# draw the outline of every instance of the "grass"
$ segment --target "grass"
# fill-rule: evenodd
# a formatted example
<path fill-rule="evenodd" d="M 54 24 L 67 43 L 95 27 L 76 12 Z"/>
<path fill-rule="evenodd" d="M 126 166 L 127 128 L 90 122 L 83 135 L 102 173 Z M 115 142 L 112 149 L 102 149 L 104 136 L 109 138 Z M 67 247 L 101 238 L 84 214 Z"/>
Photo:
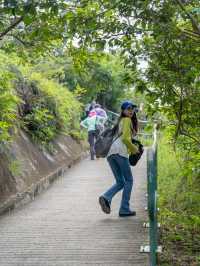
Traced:
<path fill-rule="evenodd" d="M 159 255 L 159 266 L 200 266 L 200 216 L 199 218 L 200 207 L 199 203 L 200 188 L 192 184 L 189 170 L 187 176 L 184 176 L 185 172 L 185 166 L 182 159 L 183 155 L 179 151 L 175 153 L 169 140 L 166 136 L 162 136 L 159 142 L 158 149 L 158 179 L 159 201 L 160 212 L 159 215 L 159 219 L 161 223 L 160 238 L 160 243 L 163 247 L 163 253 Z"/>

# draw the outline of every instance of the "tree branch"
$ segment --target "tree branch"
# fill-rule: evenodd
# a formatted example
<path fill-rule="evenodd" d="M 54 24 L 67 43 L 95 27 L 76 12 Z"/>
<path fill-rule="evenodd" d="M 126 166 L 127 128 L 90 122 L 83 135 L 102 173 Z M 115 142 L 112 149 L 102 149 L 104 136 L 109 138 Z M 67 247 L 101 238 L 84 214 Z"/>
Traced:
<path fill-rule="evenodd" d="M 199 32 L 195 32 L 189 29 L 183 29 L 184 32 L 188 32 L 188 33 L 193 35 L 197 37 L 200 37 L 200 33 Z"/>
<path fill-rule="evenodd" d="M 199 139 L 198 139 L 193 136 L 192 136 L 187 132 L 183 129 L 180 131 L 180 134 L 187 137 L 191 139 L 199 145 L 200 145 L 200 143 Z"/>
<path fill-rule="evenodd" d="M 200 35 L 200 26 L 193 16 L 187 11 L 183 3 L 182 4 L 182 0 L 175 0 L 177 4 L 178 4 L 188 17 L 191 21 L 192 23 L 193 28 L 196 30 L 199 35 Z"/>
<path fill-rule="evenodd" d="M 182 121 L 183 105 L 183 90 L 181 87 L 181 93 L 180 97 L 179 110 L 176 112 L 175 113 L 178 120 L 178 123 L 176 127 L 175 136 L 175 142 L 176 140 L 178 137 L 178 136 L 180 133 L 182 125 Z"/>
<path fill-rule="evenodd" d="M 18 18 L 9 26 L 9 27 L 2 32 L 0 34 L 0 40 L 9 32 L 13 29 L 23 20 L 23 16 L 22 16 Z"/>
<path fill-rule="evenodd" d="M 183 34 L 192 39 L 198 41 L 196 40 L 200 39 L 200 34 L 199 34 L 195 32 L 184 29 L 183 31 L 182 29 Z"/>
<path fill-rule="evenodd" d="M 180 70 L 178 66 L 171 55 L 170 54 L 170 53 L 166 47 L 164 47 L 163 51 L 168 57 L 170 61 L 175 69 L 176 70 L 179 72 L 179 70 Z"/>
<path fill-rule="evenodd" d="M 23 40 L 17 36 L 12 34 L 10 35 L 8 35 L 14 38 L 18 41 L 25 46 L 33 46 L 33 43 L 28 42 Z"/>

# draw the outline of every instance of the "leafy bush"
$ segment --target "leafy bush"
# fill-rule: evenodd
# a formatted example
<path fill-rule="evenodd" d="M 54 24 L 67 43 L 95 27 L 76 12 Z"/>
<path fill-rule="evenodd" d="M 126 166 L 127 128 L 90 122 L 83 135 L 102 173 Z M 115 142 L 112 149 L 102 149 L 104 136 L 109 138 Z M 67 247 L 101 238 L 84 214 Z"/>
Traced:
<path fill-rule="evenodd" d="M 172 144 L 168 133 L 165 131 L 160 139 L 158 147 L 158 180 L 159 198 L 160 212 L 159 217 L 162 225 L 161 232 L 161 242 L 165 249 L 163 253 L 160 257 L 160 265 L 172 265 L 176 266 L 183 265 L 198 265 L 198 253 L 200 242 L 200 208 L 199 204 L 200 196 L 199 178 L 197 176 L 198 174 L 192 170 L 191 161 L 186 160 L 188 155 L 187 150 L 183 151 L 181 147 L 177 146 L 176 151 L 172 149 Z"/>
<path fill-rule="evenodd" d="M 33 108 L 31 113 L 26 115 L 24 118 L 24 122 L 25 127 L 29 132 L 31 135 L 33 139 L 38 140 L 44 145 L 48 143 L 53 140 L 54 137 L 56 132 L 56 122 L 54 117 L 50 113 L 48 109 L 44 108 L 40 108 L 36 107 L 37 108 Z"/>
<path fill-rule="evenodd" d="M 50 112 L 51 113 L 56 117 L 57 121 L 57 128 L 59 129 L 63 129 L 70 134 L 70 130 L 75 128 L 76 129 L 80 129 L 79 125 L 79 121 L 81 109 L 81 104 L 77 101 L 72 93 L 64 87 L 57 83 L 57 82 L 43 78 L 41 74 L 37 73 L 32 73 L 30 77 L 31 80 L 36 82 L 41 92 L 44 104 Z"/>
<path fill-rule="evenodd" d="M 56 134 L 63 133 L 71 135 L 77 139 L 83 138 L 82 137 L 79 124 L 81 112 L 81 105 L 74 95 L 67 88 L 60 85 L 55 81 L 43 77 L 41 73 L 34 72 L 34 67 L 23 62 L 23 65 L 15 55 L 9 55 L 9 57 L 4 53 L 0 52 L 0 111 L 0 134 L 1 152 L 2 150 L 2 144 L 11 140 L 11 132 L 15 125 L 20 125 L 30 134 L 33 139 L 43 145 L 47 145 L 55 138 Z"/>
<path fill-rule="evenodd" d="M 61 132 L 70 135 L 76 136 L 76 138 L 80 138 L 80 128 L 79 124 L 81 111 L 81 107 L 80 103 L 76 100 L 73 94 L 53 80 L 48 80 L 39 73 L 33 72 L 26 68 L 26 70 L 22 69 L 23 77 L 18 83 L 18 93 L 19 91 L 20 83 L 23 88 L 23 92 L 26 94 L 23 97 L 24 101 L 21 105 L 21 116 L 24 122 L 23 127 L 27 130 L 34 140 L 39 142 L 43 145 L 47 144 L 55 138 L 56 134 L 61 133 Z M 22 91 L 21 96 L 22 98 Z"/>
<path fill-rule="evenodd" d="M 6 56 L 2 53 L 0 53 L 0 111 L 1 109 L 0 116 L 0 145 L 6 144 L 6 143 L 10 141 L 11 137 L 10 136 L 10 131 L 13 126 L 14 123 L 17 119 L 16 112 L 17 108 L 17 104 L 19 100 L 14 91 L 12 88 L 12 84 L 11 82 L 14 76 L 13 75 L 9 70 L 9 63 Z"/>

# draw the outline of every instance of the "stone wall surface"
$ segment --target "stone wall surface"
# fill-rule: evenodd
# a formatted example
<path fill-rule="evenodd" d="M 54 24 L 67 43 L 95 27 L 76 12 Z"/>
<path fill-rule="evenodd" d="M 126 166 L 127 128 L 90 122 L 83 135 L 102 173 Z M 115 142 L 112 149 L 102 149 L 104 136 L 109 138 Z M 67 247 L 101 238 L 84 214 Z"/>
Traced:
<path fill-rule="evenodd" d="M 13 142 L 10 147 L 7 155 L 0 153 L 0 213 L 2 213 L 26 203 L 31 200 L 33 200 L 35 196 L 48 187 L 55 179 L 61 175 L 76 162 L 87 155 L 87 143 L 75 141 L 72 137 L 63 135 L 58 137 L 53 144 L 53 152 L 51 153 L 44 149 L 39 148 L 39 146 L 32 142 L 26 133 L 20 130 L 15 137 Z"/>

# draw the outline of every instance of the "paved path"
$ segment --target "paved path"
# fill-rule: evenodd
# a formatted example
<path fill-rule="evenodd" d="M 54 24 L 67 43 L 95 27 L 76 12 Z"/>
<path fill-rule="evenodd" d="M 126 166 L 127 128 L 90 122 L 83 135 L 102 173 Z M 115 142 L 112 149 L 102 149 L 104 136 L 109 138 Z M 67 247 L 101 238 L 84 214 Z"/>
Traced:
<path fill-rule="evenodd" d="M 112 174 L 105 160 L 101 159 L 94 161 L 87 159 L 81 162 L 69 170 L 64 177 L 59 179 L 46 191 L 29 204 L 0 217 L 0 266 L 7 266 L 11 265 L 18 266 L 60 266 L 99 265 L 106 266 L 110 265 L 123 266 L 148 266 L 148 255 L 139 253 L 140 245 L 147 243 L 148 234 L 142 226 L 143 222 L 147 220 L 146 213 L 144 210 L 146 204 L 145 200 L 146 178 L 146 159 L 144 154 L 142 159 L 137 167 L 133 169 L 135 179 L 134 192 L 131 201 L 132 205 L 137 212 L 137 217 L 121 218 L 118 217 L 118 208 L 121 194 L 119 193 L 113 200 L 111 215 L 107 215 L 102 212 L 98 203 L 98 197 L 106 188 L 112 184 L 113 180 Z"/>

